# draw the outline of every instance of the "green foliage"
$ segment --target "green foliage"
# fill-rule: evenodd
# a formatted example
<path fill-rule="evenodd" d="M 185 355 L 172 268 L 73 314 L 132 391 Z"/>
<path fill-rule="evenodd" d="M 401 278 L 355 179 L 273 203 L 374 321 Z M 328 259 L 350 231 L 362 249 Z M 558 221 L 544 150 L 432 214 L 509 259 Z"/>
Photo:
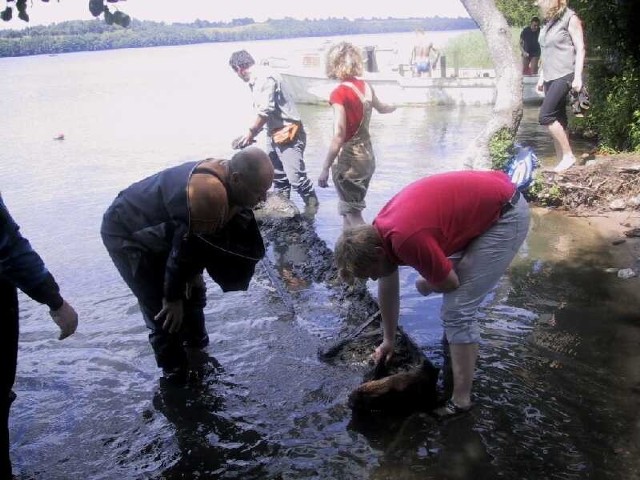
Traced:
<path fill-rule="evenodd" d="M 595 1 L 591 0 L 572 0 L 571 6 L 578 14 L 582 20 L 585 28 L 587 44 L 592 55 L 596 54 L 606 59 L 611 66 L 620 66 L 628 59 L 632 59 L 634 64 L 640 63 L 640 30 L 638 26 L 638 19 L 640 15 L 640 3 L 636 0 Z"/>
<path fill-rule="evenodd" d="M 600 145 L 600 149 L 609 151 L 640 150 L 640 47 L 640 29 L 637 24 L 640 13 L 640 2 L 636 0 L 570 0 L 570 7 L 576 11 L 584 26 L 587 49 L 587 67 L 586 78 L 590 93 L 592 106 L 589 114 L 578 127 L 590 132 L 596 131 Z M 539 14 L 532 1 L 512 0 L 496 0 L 496 4 L 511 26 L 527 25 L 531 17 Z"/>
<path fill-rule="evenodd" d="M 630 131 L 631 149 L 636 152 L 640 152 L 640 111 L 636 109 L 633 113 L 633 121 L 630 127 Z"/>
<path fill-rule="evenodd" d="M 589 127 L 597 132 L 601 150 L 611 151 L 640 150 L 640 47 L 640 28 L 636 25 L 640 14 L 640 3 L 636 0 L 597 1 L 587 0 L 572 0 L 571 6 L 576 11 L 583 22 L 587 47 L 588 69 L 587 81 L 591 97 L 592 106 L 588 121 Z"/>
<path fill-rule="evenodd" d="M 562 192 L 559 186 L 554 183 L 550 183 L 546 180 L 541 172 L 535 172 L 532 182 L 527 191 L 527 197 L 530 201 L 534 201 L 538 203 L 542 206 L 556 206 L 561 205 L 561 198 Z"/>
<path fill-rule="evenodd" d="M 522 28 L 523 27 L 529 25 L 532 17 L 539 16 L 539 11 L 532 0 L 496 0 L 495 2 L 497 7 L 506 18 L 508 25 Z"/>
<path fill-rule="evenodd" d="M 493 64 L 485 38 L 481 31 L 473 31 L 459 35 L 448 41 L 442 50 L 447 59 L 447 65 L 455 67 L 476 68 L 493 68 Z M 511 27 L 511 41 L 516 51 L 519 51 L 519 42 L 520 28 Z"/>
<path fill-rule="evenodd" d="M 475 31 L 460 35 L 450 40 L 443 49 L 443 53 L 446 57 L 448 66 L 458 68 L 463 66 L 467 68 L 492 68 L 493 65 L 484 35 L 479 31 Z"/>
<path fill-rule="evenodd" d="M 127 14 L 119 10 L 111 12 L 104 0 L 89 0 L 88 10 L 94 17 L 98 17 L 104 14 L 104 20 L 106 24 L 111 25 L 115 24 L 125 28 L 129 26 L 131 19 Z M 15 0 L 15 7 L 18 12 L 18 18 L 28 23 L 30 18 L 27 12 L 27 0 Z M 13 0 L 8 0 L 6 8 L 0 14 L 0 18 L 6 22 L 11 21 L 13 17 L 13 9 L 14 5 Z M 116 3 L 120 0 L 105 0 L 109 3 Z M 49 0 L 42 0 L 42 2 L 49 2 Z"/>
<path fill-rule="evenodd" d="M 491 161 L 491 168 L 494 170 L 503 170 L 510 158 L 514 155 L 515 151 L 514 147 L 515 137 L 514 133 L 507 128 L 503 128 L 493 135 L 489 142 L 489 150 Z"/>
<path fill-rule="evenodd" d="M 634 65 L 631 60 L 627 60 L 626 65 L 618 72 L 613 72 L 605 65 L 594 66 L 590 71 L 589 83 L 592 100 L 592 108 L 587 121 L 589 126 L 597 130 L 601 149 L 605 148 L 616 151 L 635 151 L 640 150 L 640 65 Z"/>

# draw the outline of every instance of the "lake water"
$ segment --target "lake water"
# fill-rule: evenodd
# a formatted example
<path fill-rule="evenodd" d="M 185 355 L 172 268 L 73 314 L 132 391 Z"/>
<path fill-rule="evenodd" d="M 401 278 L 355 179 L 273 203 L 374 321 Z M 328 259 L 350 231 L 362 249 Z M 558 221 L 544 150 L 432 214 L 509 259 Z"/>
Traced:
<path fill-rule="evenodd" d="M 483 312 L 483 335 L 476 388 L 478 407 L 468 418 L 442 426 L 421 415 L 353 427 L 345 397 L 360 380 L 362 371 L 318 362 L 316 348 L 339 330 L 329 301 L 320 295 L 313 309 L 291 320 L 286 305 L 274 304 L 269 277 L 259 270 L 248 292 L 224 294 L 210 281 L 206 314 L 211 340 L 200 387 L 180 390 L 162 388 L 137 305 L 114 268 L 99 238 L 100 217 L 120 189 L 145 176 L 185 160 L 231 156 L 230 140 L 245 131 L 253 117 L 248 89 L 226 65 L 230 52 L 245 47 L 259 58 L 319 45 L 328 39 L 303 39 L 248 43 L 216 44 L 0 59 L 0 113 L 4 138 L 0 159 L 0 188 L 10 210 L 81 316 L 77 334 L 60 343 L 45 308 L 21 294 L 21 333 L 16 400 L 11 415 L 12 456 L 18 479 L 204 478 L 350 479 L 487 478 L 638 478 L 638 344 L 637 311 L 615 298 L 616 279 L 601 273 L 611 260 L 601 253 L 603 240 L 576 219 L 537 211 L 526 245 Z M 404 185 L 420 176 L 460 168 L 459 157 L 492 113 L 488 107 L 402 108 L 390 115 L 374 115 L 371 126 L 378 166 L 368 198 L 367 221 Z M 435 362 L 439 362 L 441 328 L 437 315 L 440 298 L 420 298 L 411 287 L 416 273 L 402 268 L 402 325 Z M 329 108 L 300 106 L 309 140 L 305 159 L 312 179 L 316 179 L 331 135 L 332 114 Z M 314 223 L 320 236 L 332 248 L 341 228 L 333 189 L 318 189 L 321 206 Z M 553 164 L 551 140 L 537 122 L 537 108 L 526 108 L 519 137 L 533 146 L 545 165 Z M 371 41 L 407 45 L 411 34 L 366 37 Z M 436 33 L 433 41 L 444 42 L 451 33 Z M 65 141 L 52 140 L 63 132 Z"/>

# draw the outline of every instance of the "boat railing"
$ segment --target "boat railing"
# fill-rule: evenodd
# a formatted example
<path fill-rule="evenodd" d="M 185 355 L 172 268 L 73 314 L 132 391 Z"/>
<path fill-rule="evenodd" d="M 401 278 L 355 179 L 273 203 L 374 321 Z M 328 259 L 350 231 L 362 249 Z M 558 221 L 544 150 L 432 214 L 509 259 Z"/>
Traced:
<path fill-rule="evenodd" d="M 415 64 L 405 63 L 398 63 L 398 50 L 391 48 L 382 48 L 375 46 L 363 46 L 362 51 L 365 71 L 370 74 L 387 74 L 391 73 L 405 78 L 420 77 Z M 262 64 L 271 66 L 278 69 L 287 70 L 304 71 L 323 74 L 325 57 L 324 52 L 320 51 L 306 51 L 291 58 L 279 57 L 268 57 L 262 60 Z M 441 55 L 432 67 L 431 72 L 423 77 L 438 78 L 483 79 L 491 79 L 496 77 L 494 69 L 480 68 L 471 68 L 451 67 L 447 65 L 447 55 Z"/>

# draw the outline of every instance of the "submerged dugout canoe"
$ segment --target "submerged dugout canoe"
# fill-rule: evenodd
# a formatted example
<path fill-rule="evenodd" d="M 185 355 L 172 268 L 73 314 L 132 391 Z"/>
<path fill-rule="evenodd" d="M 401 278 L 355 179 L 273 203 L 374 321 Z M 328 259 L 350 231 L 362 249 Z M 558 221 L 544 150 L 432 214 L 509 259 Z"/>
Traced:
<path fill-rule="evenodd" d="M 349 285 L 339 280 L 332 252 L 317 234 L 312 221 L 299 211 L 293 203 L 277 195 L 270 195 L 264 205 L 255 212 L 265 243 L 267 254 L 259 264 L 273 286 L 274 294 L 289 310 L 294 318 L 304 311 L 306 317 L 312 316 L 319 297 L 331 303 L 332 319 L 308 318 L 304 322 L 320 332 L 334 331 L 335 334 L 326 339 L 318 352 L 318 358 L 323 362 L 346 365 L 361 370 L 364 383 L 355 386 L 348 400 L 354 410 L 400 410 L 405 412 L 416 409 L 429 410 L 435 406 L 438 371 L 405 331 L 398 326 L 395 353 L 389 364 L 375 371 L 371 359 L 372 351 L 383 341 L 378 304 L 368 290 L 364 281 Z M 340 326 L 333 329 L 323 327 L 332 323 Z M 386 380 L 374 382 L 376 376 Z"/>

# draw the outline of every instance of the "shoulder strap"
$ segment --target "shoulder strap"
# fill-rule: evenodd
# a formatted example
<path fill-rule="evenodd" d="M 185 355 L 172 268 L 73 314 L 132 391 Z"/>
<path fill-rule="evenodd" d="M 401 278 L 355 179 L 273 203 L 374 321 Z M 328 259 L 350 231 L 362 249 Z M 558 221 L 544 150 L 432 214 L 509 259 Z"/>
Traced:
<path fill-rule="evenodd" d="M 206 163 L 204 163 L 215 159 L 207 159 L 202 161 L 193 169 L 192 174 L 205 174 L 213 176 L 218 179 L 228 192 L 228 186 L 226 181 L 221 175 L 218 171 L 214 170 L 211 166 Z"/>
<path fill-rule="evenodd" d="M 364 102 L 367 101 L 367 96 L 369 96 L 370 95 L 365 96 L 352 82 L 346 81 L 341 84 L 347 87 L 348 87 L 354 91 L 362 103 L 366 103 Z M 365 89 L 365 94 L 369 94 L 369 88 L 368 84 L 364 81 Z"/>

